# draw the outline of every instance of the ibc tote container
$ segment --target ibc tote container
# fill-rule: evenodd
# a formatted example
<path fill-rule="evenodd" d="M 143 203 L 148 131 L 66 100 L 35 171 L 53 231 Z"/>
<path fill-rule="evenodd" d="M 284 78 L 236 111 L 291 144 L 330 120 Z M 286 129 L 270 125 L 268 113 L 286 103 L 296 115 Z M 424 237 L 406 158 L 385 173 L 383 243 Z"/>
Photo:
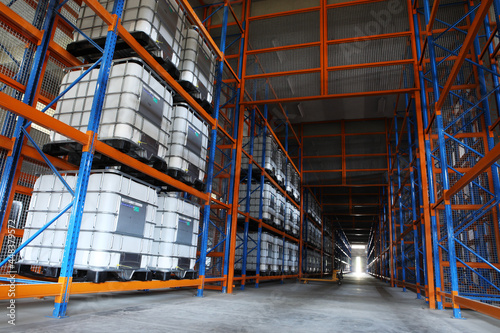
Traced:
<path fill-rule="evenodd" d="M 199 118 L 194 110 L 187 103 L 174 103 L 172 122 L 172 129 L 170 135 L 169 150 L 167 156 L 167 168 L 170 174 L 176 178 L 183 178 L 187 183 L 196 184 L 201 187 L 204 180 L 206 169 L 206 160 L 209 137 L 209 128 L 207 123 Z"/>
<path fill-rule="evenodd" d="M 248 235 L 247 256 L 246 269 L 247 272 L 256 272 L 256 267 L 257 251 L 256 247 L 258 240 L 258 232 L 249 232 Z M 235 261 L 235 270 L 240 271 L 242 270 L 242 266 L 243 260 L 242 261 L 243 251 L 243 247 L 244 233 L 238 233 L 238 236 L 236 240 Z M 264 253 L 267 255 L 267 252 Z"/>
<path fill-rule="evenodd" d="M 277 154 L 277 164 L 276 177 L 277 181 L 280 186 L 284 186 L 286 177 L 285 175 L 286 169 L 286 157 L 282 150 L 278 147 Z"/>
<path fill-rule="evenodd" d="M 194 269 L 196 261 L 197 241 L 199 228 L 200 210 L 199 206 L 181 197 L 179 193 L 158 194 L 158 208 L 156 214 L 153 244 L 148 268 L 154 272 L 154 277 L 158 279 L 165 280 L 169 279 L 172 272 L 179 278 L 185 278 L 187 273 L 193 278 L 195 274 Z"/>
<path fill-rule="evenodd" d="M 291 226 L 292 230 L 292 235 L 296 237 L 298 237 L 300 233 L 300 211 L 296 206 L 292 205 L 291 206 L 292 211 L 291 218 L 292 222 Z"/>
<path fill-rule="evenodd" d="M 285 197 L 280 190 L 275 188 L 277 202 L 276 207 L 277 205 L 276 216 L 274 223 L 275 225 L 278 229 L 283 230 L 285 226 L 285 215 L 286 201 Z"/>
<path fill-rule="evenodd" d="M 140 59 L 135 58 L 114 61 L 111 68 L 109 80 L 103 105 L 101 119 L 98 134 L 98 139 L 138 159 L 152 163 L 157 162 L 164 163 L 168 155 L 168 148 L 171 124 L 172 104 L 172 92 L 168 86 L 152 73 L 151 69 Z M 81 131 L 86 131 L 89 120 L 99 69 L 97 68 L 91 71 L 59 100 L 53 117 Z M 73 147 L 71 141 L 56 132 L 51 132 L 51 142 L 44 146 L 44 151 L 52 155 L 65 155 L 79 149 Z M 77 68 L 72 68 L 64 77 L 61 87 L 61 92 L 71 85 L 90 65 L 85 65 Z"/>
<path fill-rule="evenodd" d="M 261 240 L 260 273 L 264 274 L 268 274 L 272 271 L 273 259 L 274 236 L 268 233 L 264 232 L 261 235 Z"/>
<path fill-rule="evenodd" d="M 284 274 L 289 274 L 291 271 L 292 266 L 291 259 L 291 252 L 292 252 L 291 248 L 291 244 L 289 241 L 285 240 L 284 248 L 283 253 L 284 262 L 283 271 Z"/>
<path fill-rule="evenodd" d="M 277 204 L 276 191 L 272 185 L 268 183 L 264 183 L 263 191 L 262 206 L 262 219 L 268 223 L 273 222 L 276 216 Z M 250 206 L 249 210 L 250 216 L 259 219 L 259 210 L 261 206 L 260 201 L 260 184 L 255 183 L 251 183 Z M 247 184 L 240 186 L 239 195 L 239 199 L 241 206 L 241 211 L 246 211 L 246 196 Z"/>
<path fill-rule="evenodd" d="M 74 275 L 96 282 L 103 282 L 110 273 L 124 280 L 131 280 L 136 272 L 147 272 L 147 266 L 153 241 L 154 223 L 157 206 L 157 196 L 155 188 L 115 170 L 94 171 L 90 176 L 75 258 Z M 60 213 L 74 198 L 55 175 L 43 175 L 35 182 L 24 231 L 23 242 L 27 240 L 43 226 Z M 58 219 L 21 251 L 19 265 L 42 265 L 45 275 L 57 277 L 61 268 L 71 210 L 69 210 Z M 68 173 L 63 178 L 74 189 L 78 178 L 76 173 Z"/>
<path fill-rule="evenodd" d="M 298 257 L 299 247 L 297 244 L 291 243 L 290 247 L 291 251 L 290 254 L 291 268 L 291 272 L 294 273 L 298 273 Z"/>
<path fill-rule="evenodd" d="M 185 13 L 175 0 L 125 0 L 121 23 L 126 30 L 149 52 L 153 55 L 156 59 L 176 80 L 179 76 L 179 67 L 188 23 Z M 95 13 L 91 8 L 83 4 L 76 25 L 83 33 L 92 39 L 100 46 L 104 46 L 105 41 L 108 30 L 108 26 Z M 75 33 L 75 43 L 68 45 L 68 51 L 76 56 L 83 56 L 91 62 L 95 61 L 103 55 L 80 33 Z M 124 41 L 119 38 L 115 48 L 115 58 L 121 58 L 137 55 Z M 114 0 L 98 0 L 101 5 L 111 12 L 114 4 Z"/>
<path fill-rule="evenodd" d="M 285 216 L 284 231 L 289 234 L 293 233 L 292 232 L 292 223 L 293 225 L 292 217 L 293 213 L 292 209 L 292 205 L 288 199 L 286 201 L 285 212 Z"/>
<path fill-rule="evenodd" d="M 259 136 L 254 138 L 253 159 L 271 175 L 271 176 L 276 177 L 276 173 L 278 169 L 277 145 L 273 137 L 269 133 L 266 138 L 265 151 L 265 160 L 264 165 L 262 165 L 263 147 L 264 143 L 263 137 Z M 241 166 L 243 170 L 247 170 L 248 166 L 249 160 L 245 154 L 243 153 Z M 248 143 L 250 139 L 249 137 L 244 137 L 243 140 L 244 149 L 249 153 L 250 151 L 250 146 Z M 256 172 L 256 174 L 260 174 L 260 171 L 253 167 L 253 172 Z"/>
<path fill-rule="evenodd" d="M 290 162 L 288 162 L 287 165 L 287 172 L 286 191 L 294 198 L 296 202 L 300 202 L 300 176 Z"/>
<path fill-rule="evenodd" d="M 283 239 L 280 237 L 275 236 L 273 237 L 272 258 L 272 265 L 271 269 L 274 274 L 280 274 L 282 270 L 283 264 Z"/>
<path fill-rule="evenodd" d="M 207 44 L 202 36 L 199 32 L 196 27 L 192 27 L 187 30 L 180 69 L 179 84 L 189 92 L 197 99 L 202 102 L 201 106 L 209 110 L 213 97 L 213 93 L 215 77 L 216 61 L 216 57 L 214 53 Z"/>

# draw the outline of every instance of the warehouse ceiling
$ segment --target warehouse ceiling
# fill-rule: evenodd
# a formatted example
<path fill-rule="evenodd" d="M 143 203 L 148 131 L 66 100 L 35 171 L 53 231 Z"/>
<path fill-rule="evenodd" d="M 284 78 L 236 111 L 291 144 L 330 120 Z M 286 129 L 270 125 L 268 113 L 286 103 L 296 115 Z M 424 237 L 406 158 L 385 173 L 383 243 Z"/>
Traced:
<path fill-rule="evenodd" d="M 326 33 L 321 35 L 320 0 L 251 0 L 250 17 L 266 15 L 263 19 L 250 19 L 249 24 L 248 53 L 245 69 L 245 101 L 257 101 L 261 107 L 266 103 L 279 135 L 283 138 L 286 132 L 279 125 L 285 111 L 298 134 L 302 125 L 304 130 L 303 149 L 303 183 L 321 199 L 325 215 L 344 229 L 351 243 L 367 243 L 370 230 L 379 219 L 381 190 L 387 182 L 387 149 L 386 132 L 396 111 L 405 111 L 404 95 L 395 95 L 394 90 L 414 87 L 412 82 L 402 82 L 403 73 L 411 74 L 413 70 L 411 49 L 409 45 L 409 23 L 406 1 L 398 0 L 334 6 L 346 0 L 328 0 L 327 23 Z M 289 140 L 289 156 L 299 156 L 296 140 Z M 323 64 L 320 45 L 322 35 L 327 39 L 325 64 Z M 235 42 L 226 50 L 226 54 L 238 54 L 239 45 Z M 222 22 L 222 10 L 212 16 L 211 25 Z M 219 2 L 216 0 L 191 0 L 193 6 Z M 268 15 L 294 10 L 312 8 L 316 9 L 297 12 L 291 15 Z M 237 36 L 239 31 L 235 25 L 228 29 L 228 36 Z M 219 27 L 210 31 L 216 42 L 221 31 Z M 232 8 L 240 16 L 242 6 L 235 1 Z M 366 38 L 380 34 L 392 35 L 386 38 Z M 307 137 L 308 132 L 317 135 L 322 134 L 328 137 Z M 380 66 L 363 66 L 363 64 L 385 63 Z M 199 9 L 199 15 L 208 14 L 208 10 Z M 231 60 L 231 65 L 237 69 L 237 61 Z M 341 122 L 345 128 L 345 134 L 340 130 Z M 228 45 L 235 38 L 228 37 Z M 317 123 L 332 122 L 331 125 Z"/>

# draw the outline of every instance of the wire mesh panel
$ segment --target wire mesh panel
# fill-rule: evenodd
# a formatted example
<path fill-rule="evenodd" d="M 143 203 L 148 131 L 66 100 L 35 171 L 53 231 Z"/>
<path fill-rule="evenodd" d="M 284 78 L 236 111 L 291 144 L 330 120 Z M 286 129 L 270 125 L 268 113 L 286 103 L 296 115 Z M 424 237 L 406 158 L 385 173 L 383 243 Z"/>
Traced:
<path fill-rule="evenodd" d="M 465 182 L 463 177 L 470 173 L 471 168 L 475 167 L 496 143 L 490 138 L 491 113 L 497 118 L 498 106 L 493 99 L 495 82 L 490 70 L 490 60 L 479 63 L 477 56 L 483 49 L 488 55 L 488 47 L 484 46 L 491 28 L 476 19 L 482 13 L 487 14 L 480 6 L 467 6 L 451 1 L 440 2 L 433 27 L 436 31 L 426 51 L 423 72 L 426 87 L 425 94 L 428 104 L 426 121 L 431 124 L 423 124 L 430 129 L 431 162 L 433 183 L 431 187 L 438 199 L 447 199 L 434 208 L 437 218 L 437 237 L 434 241 L 439 245 L 439 257 L 435 269 L 442 282 L 438 287 L 446 293 L 443 300 L 446 305 L 453 303 L 455 317 L 461 316 L 456 301 L 449 296 L 453 294 L 490 304 L 500 304 L 498 272 L 499 241 L 498 208 L 498 170 L 496 165 L 481 172 Z M 467 53 L 467 59 L 457 67 L 457 56 L 464 51 L 466 36 L 475 38 Z M 471 36 L 468 28 L 476 23 L 481 26 L 477 36 Z M 423 11 L 418 10 L 422 26 L 427 24 Z M 437 97 L 437 91 L 430 90 L 437 86 L 441 96 Z M 440 90 L 448 84 L 452 87 L 448 90 Z M 441 107 L 435 111 L 434 104 Z M 455 190 L 461 182 L 465 183 Z"/>
<path fill-rule="evenodd" d="M 397 32 L 408 31 L 409 27 L 408 13 L 405 1 L 381 1 L 372 3 L 328 9 L 328 40 L 358 37 L 385 34 Z"/>
<path fill-rule="evenodd" d="M 249 44 L 253 50 L 313 42 L 318 42 L 320 39 L 320 16 L 319 11 L 310 12 L 264 19 L 251 21 L 249 27 Z M 266 38 L 261 38 L 261 36 L 266 36 Z"/>
<path fill-rule="evenodd" d="M 329 79 L 328 90 L 329 94 L 338 94 L 353 93 L 377 91 L 403 89 L 403 72 L 405 68 L 413 65 L 389 65 L 391 66 L 376 67 L 360 68 L 344 70 L 332 71 L 328 71 L 328 81 Z M 412 86 L 413 82 L 408 82 L 407 85 Z"/>
<path fill-rule="evenodd" d="M 320 67 L 320 47 L 308 47 L 306 48 L 302 48 L 287 50 L 279 50 L 271 52 L 259 53 L 255 55 L 249 55 L 247 59 L 247 66 L 246 73 L 250 75 L 280 72 L 318 68 Z"/>
<path fill-rule="evenodd" d="M 13 80 L 22 84 L 26 83 L 32 64 L 32 58 L 35 52 L 36 46 L 4 23 L 0 21 L 0 73 Z M 2 135 L 10 137 L 13 133 L 16 117 L 6 110 L 0 110 L 0 120 L 2 124 Z M 0 91 L 13 97 L 20 100 L 23 96 L 23 92 L 15 89 L 3 83 L 0 86 Z"/>
<path fill-rule="evenodd" d="M 409 37 L 399 37 L 397 38 L 390 38 L 370 40 L 328 45 L 328 67 L 350 65 L 368 63 L 403 60 L 407 59 L 411 57 L 404 52 L 409 42 Z"/>
<path fill-rule="evenodd" d="M 298 74 L 266 78 L 252 79 L 246 79 L 246 88 L 248 91 L 252 91 L 256 93 L 256 100 L 260 100 L 271 99 L 266 92 L 268 85 L 272 87 L 273 98 L 293 98 L 309 96 L 315 96 L 320 95 L 320 72 L 314 73 Z M 249 100 L 249 96 L 245 95 L 245 100 Z"/>

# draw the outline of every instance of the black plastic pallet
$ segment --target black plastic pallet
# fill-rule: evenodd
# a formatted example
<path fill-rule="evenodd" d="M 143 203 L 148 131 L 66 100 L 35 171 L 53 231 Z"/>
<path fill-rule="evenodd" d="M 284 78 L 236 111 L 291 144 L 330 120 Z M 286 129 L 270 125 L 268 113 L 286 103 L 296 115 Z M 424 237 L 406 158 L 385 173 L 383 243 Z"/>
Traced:
<path fill-rule="evenodd" d="M 202 99 L 197 96 L 199 93 L 197 89 L 190 82 L 186 81 L 179 81 L 179 84 L 187 91 L 191 96 L 205 111 L 211 115 L 213 114 L 214 110 L 212 105 L 206 99 Z M 175 95 L 173 99 L 174 103 L 182 103 L 187 101 L 180 95 Z"/>
<path fill-rule="evenodd" d="M 154 186 L 161 186 L 165 190 L 172 190 L 173 188 L 166 185 L 162 182 L 122 163 L 106 156 L 98 152 L 95 152 L 92 165 L 92 169 L 103 169 L 111 167 L 116 167 L 121 171 L 133 177 L 146 182 Z M 158 156 L 150 156 L 148 159 L 141 156 L 140 152 L 141 148 L 126 140 L 116 139 L 110 140 L 102 140 L 102 141 L 123 153 L 136 159 L 146 164 L 163 173 L 168 171 L 166 162 Z M 79 166 L 82 156 L 82 144 L 75 142 L 54 142 L 43 145 L 43 152 L 49 155 L 57 157 L 67 157 L 67 162 Z"/>
<path fill-rule="evenodd" d="M 101 283 L 109 281 L 127 281 L 120 277 L 118 271 L 97 271 L 93 270 L 73 269 L 73 282 L 86 282 Z M 60 275 L 61 268 L 55 267 L 43 266 L 39 267 L 40 272 L 33 272 L 31 269 L 31 265 L 17 264 L 16 268 L 19 275 L 28 277 L 39 278 L 57 279 Z M 132 274 L 132 278 L 129 280 L 144 281 L 150 281 L 152 278 L 152 273 L 149 271 L 137 271 Z"/>
<path fill-rule="evenodd" d="M 204 192 L 206 187 L 204 183 L 197 178 L 188 173 L 178 169 L 170 169 L 167 167 L 166 173 L 173 178 L 193 187 L 198 190 L 202 192 Z"/>
<path fill-rule="evenodd" d="M 179 80 L 180 72 L 170 60 L 159 57 L 153 54 L 160 49 L 159 48 L 149 35 L 144 32 L 132 32 L 131 34 L 141 46 L 143 46 L 155 59 L 175 80 Z M 83 40 L 70 43 L 67 47 L 67 51 L 75 57 L 82 57 L 86 60 L 91 63 L 95 62 L 102 57 L 102 53 L 90 42 L 87 40 Z M 113 59 L 119 59 L 133 57 L 137 57 L 138 55 L 124 40 L 119 37 L 116 43 L 114 56 Z M 103 49 L 106 41 L 106 37 L 102 37 L 92 40 Z"/>
<path fill-rule="evenodd" d="M 151 271 L 152 275 L 152 279 L 155 280 L 167 281 L 173 279 L 196 279 L 198 276 L 197 272 L 193 271 L 184 272 L 176 271 Z"/>

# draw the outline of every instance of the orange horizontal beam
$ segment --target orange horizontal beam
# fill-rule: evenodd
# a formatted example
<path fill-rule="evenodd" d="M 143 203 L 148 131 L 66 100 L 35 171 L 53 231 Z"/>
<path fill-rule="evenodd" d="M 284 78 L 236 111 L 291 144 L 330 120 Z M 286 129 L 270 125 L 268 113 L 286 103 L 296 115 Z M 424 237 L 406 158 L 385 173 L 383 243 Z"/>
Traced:
<path fill-rule="evenodd" d="M 296 44 L 283 46 L 267 48 L 251 50 L 248 50 L 246 54 L 249 55 L 259 54 L 273 52 L 290 50 L 306 48 L 313 47 L 319 47 L 321 44 L 321 42 L 309 42 L 311 43 Z"/>
<path fill-rule="evenodd" d="M 339 66 L 327 67 L 327 71 L 331 72 L 334 71 L 348 70 L 355 69 L 366 68 L 381 67 L 392 66 L 408 64 L 412 64 L 414 60 L 412 59 L 409 59 L 405 60 L 386 61 L 382 62 L 367 63 L 359 64 L 347 65 Z"/>
<path fill-rule="evenodd" d="M 327 41 L 327 45 L 331 45 L 349 43 L 355 42 L 366 41 L 382 39 L 396 38 L 401 37 L 411 36 L 411 32 L 409 31 L 407 32 L 400 32 L 384 34 L 374 35 L 363 36 L 341 39 L 331 40 Z"/>
<path fill-rule="evenodd" d="M 407 88 L 405 89 L 400 89 L 379 91 L 363 92 L 352 93 L 336 94 L 319 95 L 287 98 L 282 98 L 272 99 L 253 101 L 243 101 L 240 105 L 250 106 L 254 106 L 268 104 L 284 103 L 306 101 L 318 100 L 327 99 L 334 99 L 356 97 L 374 96 L 383 95 L 402 94 L 414 92 L 420 90 L 416 88 Z"/>
<path fill-rule="evenodd" d="M 487 169 L 500 158 L 500 144 L 498 144 L 494 147 L 488 152 L 467 172 L 448 190 L 444 192 L 444 200 L 450 200 L 451 197 L 457 193 L 465 186 L 469 183 L 476 178 Z"/>
<path fill-rule="evenodd" d="M 207 257 L 224 257 L 224 253 L 222 252 L 209 252 L 211 253 L 207 253 Z M 197 256 L 200 256 L 200 251 L 197 251 Z"/>
<path fill-rule="evenodd" d="M 205 279 L 205 283 L 219 282 L 223 282 L 226 281 L 227 278 L 223 277 L 206 277 Z"/>
<path fill-rule="evenodd" d="M 2 82 L 15 89 L 22 92 L 25 92 L 26 86 L 22 84 L 8 76 L 2 73 L 0 73 L 0 82 Z"/>
<path fill-rule="evenodd" d="M 13 147 L 13 142 L 11 139 L 4 136 L 0 136 L 0 148 L 3 149 L 8 150 L 6 151 L 11 151 Z"/>
<path fill-rule="evenodd" d="M 41 112 L 35 108 L 28 105 L 0 91 L 0 107 L 4 108 L 43 127 L 53 129 L 54 131 L 82 144 L 86 144 L 89 139 L 88 135 L 48 115 Z"/>
<path fill-rule="evenodd" d="M 135 290 L 157 289 L 161 289 L 183 287 L 195 287 L 201 285 L 201 279 L 193 279 L 195 280 L 186 279 L 186 280 L 150 281 L 131 281 L 123 282 L 113 281 L 95 284 L 96 283 L 72 283 L 70 290 L 70 294 L 84 294 L 106 292 L 128 291 Z"/>
<path fill-rule="evenodd" d="M 57 168 L 61 170 L 78 170 L 78 166 L 76 166 L 64 160 L 54 157 L 46 155 L 46 156 L 53 165 Z M 45 162 L 36 149 L 30 146 L 26 145 L 25 145 L 22 150 L 21 154 L 26 157 L 36 160 L 40 162 Z"/>
<path fill-rule="evenodd" d="M 15 284 L 15 298 L 18 299 L 24 298 L 39 297 L 56 296 L 60 294 L 62 285 L 57 283 L 49 284 Z M 8 297 L 10 285 L 8 284 L 0 284 L 0 299 L 5 300 L 11 299 L 13 297 Z"/>
<path fill-rule="evenodd" d="M 307 69 L 297 70 L 287 71 L 268 73 L 259 74 L 247 75 L 244 78 L 247 80 L 275 77 L 281 76 L 300 75 L 304 74 L 320 72 L 322 68 L 313 68 L 311 69 Z"/>
<path fill-rule="evenodd" d="M 460 262 L 457 262 L 456 265 L 460 268 L 465 268 L 468 266 L 472 268 L 483 269 L 492 269 L 491 265 L 497 268 L 500 269 L 500 264 L 498 263 L 492 263 L 488 264 L 483 262 L 465 262 L 466 265 Z M 450 265 L 449 261 L 441 261 L 441 265 L 444 267 L 449 267 Z"/>
<path fill-rule="evenodd" d="M 500 320 L 500 307 L 491 305 L 485 303 L 474 300 L 459 296 L 453 296 L 454 303 L 467 308 L 474 310 L 492 317 Z"/>
<path fill-rule="evenodd" d="M 247 19 L 251 22 L 252 21 L 258 20 L 269 19 L 284 16 L 292 15 L 311 12 L 318 11 L 319 13 L 320 7 L 321 6 L 315 6 L 317 7 L 312 7 L 300 9 L 285 11 L 278 12 L 276 13 L 268 14 L 253 16 L 251 16 Z"/>

